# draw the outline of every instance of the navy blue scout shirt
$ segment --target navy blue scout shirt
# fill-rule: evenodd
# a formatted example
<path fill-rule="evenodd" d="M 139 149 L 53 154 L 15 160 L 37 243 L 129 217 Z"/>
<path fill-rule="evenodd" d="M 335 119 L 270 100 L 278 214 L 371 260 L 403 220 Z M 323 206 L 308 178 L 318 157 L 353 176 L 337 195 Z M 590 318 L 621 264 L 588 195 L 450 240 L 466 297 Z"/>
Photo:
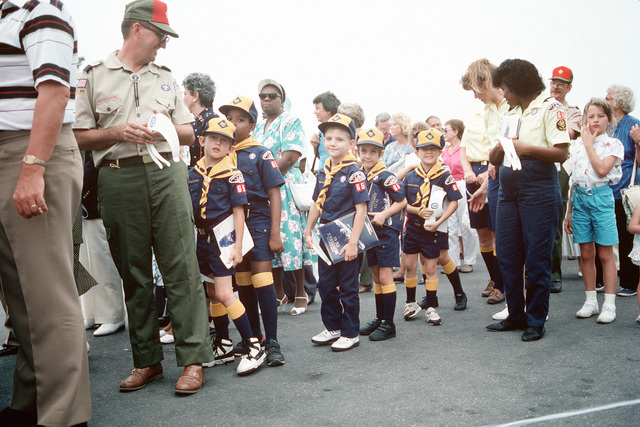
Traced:
<path fill-rule="evenodd" d="M 195 223 L 198 228 L 207 228 L 215 226 L 232 214 L 233 207 L 244 205 L 248 204 L 246 190 L 245 181 L 241 172 L 235 168 L 227 156 L 212 168 L 205 169 L 204 158 L 197 162 L 196 166 L 189 170 L 189 188 L 194 214 Z"/>
<path fill-rule="evenodd" d="M 214 111 L 212 107 L 208 107 L 199 114 L 199 115 L 195 117 L 195 121 L 191 124 L 195 135 L 195 142 L 189 147 L 190 153 L 190 163 L 189 167 L 194 167 L 198 160 L 204 155 L 199 140 L 199 136 L 203 136 L 204 131 L 206 128 L 209 120 L 219 117 Z"/>
<path fill-rule="evenodd" d="M 259 145 L 237 151 L 237 166 L 241 171 L 246 181 L 247 199 L 250 202 L 268 202 L 268 190 L 274 187 L 281 187 L 285 182 L 277 163 L 270 149 L 263 146 Z"/>
<path fill-rule="evenodd" d="M 448 201 L 460 200 L 462 196 L 456 184 L 455 180 L 449 171 L 445 171 L 443 174 L 431 180 L 431 192 L 435 186 L 441 187 L 446 193 Z M 404 180 L 405 188 L 405 194 L 409 205 L 415 206 L 417 201 L 417 195 L 421 185 L 423 184 L 424 180 L 423 178 L 419 176 L 415 170 L 413 170 L 406 175 Z M 415 223 L 424 224 L 424 219 L 417 215 L 411 214 L 407 212 L 408 219 L 410 224 L 415 225 Z"/>
<path fill-rule="evenodd" d="M 404 184 L 396 178 L 394 174 L 386 170 L 371 178 L 367 183 L 368 192 L 370 200 L 368 206 L 368 212 L 374 213 L 381 212 L 389 208 L 393 202 L 401 202 L 405 197 Z M 404 210 L 386 220 L 383 227 L 389 227 L 397 231 L 402 231 L 404 224 Z"/>
<path fill-rule="evenodd" d="M 365 175 L 359 167 L 355 164 L 343 168 L 337 172 L 330 185 L 320 218 L 320 223 L 324 224 L 333 221 L 346 215 L 355 212 L 355 205 L 369 201 Z M 313 201 L 316 201 L 321 189 L 323 188 L 326 175 L 323 169 L 318 172 L 316 185 L 313 195 Z"/>

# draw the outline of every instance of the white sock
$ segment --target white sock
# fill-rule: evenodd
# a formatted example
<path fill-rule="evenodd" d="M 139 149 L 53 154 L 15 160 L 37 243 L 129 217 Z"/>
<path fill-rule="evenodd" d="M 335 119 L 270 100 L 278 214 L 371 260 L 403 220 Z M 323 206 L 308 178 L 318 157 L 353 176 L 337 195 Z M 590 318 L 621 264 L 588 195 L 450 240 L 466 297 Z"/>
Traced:
<path fill-rule="evenodd" d="M 615 307 L 615 297 L 616 297 L 615 293 L 613 294 L 609 294 L 605 293 L 604 297 L 604 301 L 603 306 L 606 305 L 611 305 Z"/>
<path fill-rule="evenodd" d="M 589 302 L 595 303 L 597 306 L 597 293 L 594 289 L 594 291 L 585 291 L 586 297 L 586 301 Z"/>

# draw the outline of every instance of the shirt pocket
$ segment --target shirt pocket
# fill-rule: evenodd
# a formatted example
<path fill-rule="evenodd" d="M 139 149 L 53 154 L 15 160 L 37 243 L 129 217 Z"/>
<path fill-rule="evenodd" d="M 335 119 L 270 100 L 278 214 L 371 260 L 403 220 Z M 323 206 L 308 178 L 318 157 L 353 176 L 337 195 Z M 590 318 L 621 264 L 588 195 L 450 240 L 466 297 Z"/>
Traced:
<path fill-rule="evenodd" d="M 170 116 L 175 108 L 175 103 L 173 99 L 167 96 L 157 96 L 156 99 L 157 106 L 156 110 L 160 113 Z"/>
<path fill-rule="evenodd" d="M 407 193 L 407 201 L 410 205 L 411 204 L 415 203 L 419 189 L 419 187 L 413 186 L 408 186 Z"/>
<path fill-rule="evenodd" d="M 118 96 L 114 96 L 105 99 L 97 103 L 96 108 L 97 113 L 102 116 L 115 117 L 117 113 L 123 105 L 122 99 Z"/>

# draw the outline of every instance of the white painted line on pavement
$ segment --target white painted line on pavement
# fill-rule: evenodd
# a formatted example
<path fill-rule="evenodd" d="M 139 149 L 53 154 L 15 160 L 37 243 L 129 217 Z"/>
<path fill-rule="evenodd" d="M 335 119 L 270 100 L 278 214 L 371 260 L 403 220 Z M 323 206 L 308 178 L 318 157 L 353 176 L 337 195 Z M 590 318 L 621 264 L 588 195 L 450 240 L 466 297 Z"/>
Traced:
<path fill-rule="evenodd" d="M 545 416 L 517 421 L 509 423 L 497 425 L 497 427 L 503 427 L 522 426 L 561 419 L 597 412 L 609 410 L 627 406 L 640 405 L 640 399 L 636 400 L 626 401 L 579 410 L 570 411 L 561 413 L 553 414 Z"/>

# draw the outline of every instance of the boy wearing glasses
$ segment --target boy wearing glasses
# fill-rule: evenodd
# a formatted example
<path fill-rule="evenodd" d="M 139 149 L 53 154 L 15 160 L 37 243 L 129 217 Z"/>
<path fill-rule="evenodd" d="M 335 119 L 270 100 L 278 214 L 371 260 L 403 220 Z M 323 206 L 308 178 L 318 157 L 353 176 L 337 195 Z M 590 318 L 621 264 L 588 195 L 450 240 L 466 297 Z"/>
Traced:
<path fill-rule="evenodd" d="M 366 178 L 369 197 L 368 214 L 374 227 L 379 241 L 379 246 L 367 250 L 367 261 L 373 273 L 376 310 L 376 317 L 364 327 L 360 329 L 360 334 L 364 336 L 368 335 L 371 341 L 382 341 L 396 336 L 396 330 L 394 322 L 394 315 L 396 300 L 396 289 L 393 277 L 393 267 L 400 266 L 399 249 L 399 236 L 404 224 L 404 209 L 407 203 L 402 182 L 398 181 L 397 177 L 389 171 L 381 160 L 384 149 L 384 134 L 376 129 L 364 129 L 359 132 L 357 146 L 358 152 Z"/>
<path fill-rule="evenodd" d="M 319 126 L 325 137 L 325 146 L 330 156 L 330 160 L 318 174 L 317 182 L 313 197 L 314 203 L 310 210 L 305 234 L 306 246 L 310 249 L 312 245 L 312 231 L 317 221 L 324 224 L 334 221 L 348 214 L 355 213 L 349 242 L 342 248 L 340 253 L 345 255 L 344 261 L 329 265 L 322 260 L 318 261 L 319 275 L 318 287 L 322 301 L 321 314 L 325 329 L 311 339 L 315 345 L 331 345 L 332 351 L 347 351 L 359 345 L 359 273 L 362 259 L 357 250 L 359 238 L 364 225 L 369 198 L 366 187 L 366 177 L 357 164 L 356 158 L 350 153 L 355 143 L 356 129 L 352 120 L 345 115 L 336 114 L 327 122 L 323 122 Z"/>

